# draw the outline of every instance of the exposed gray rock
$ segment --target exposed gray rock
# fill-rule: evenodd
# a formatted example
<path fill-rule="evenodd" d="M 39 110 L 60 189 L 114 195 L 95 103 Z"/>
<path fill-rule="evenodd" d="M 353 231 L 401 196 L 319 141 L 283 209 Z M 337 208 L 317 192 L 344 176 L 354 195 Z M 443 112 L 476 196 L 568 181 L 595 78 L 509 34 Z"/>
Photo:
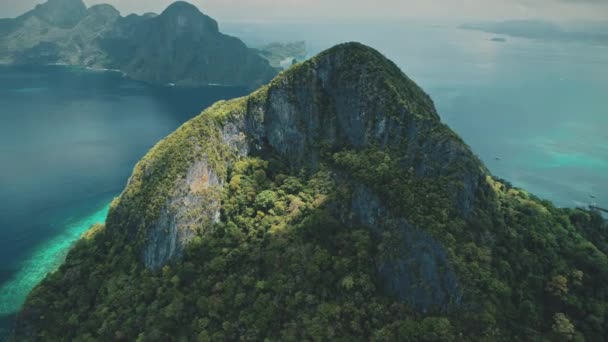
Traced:
<path fill-rule="evenodd" d="M 202 227 L 207 228 L 220 220 L 220 200 L 219 196 L 223 182 L 209 165 L 204 158 L 195 162 L 189 169 L 185 178 L 176 182 L 175 193 L 161 210 L 160 217 L 157 222 L 153 223 L 147 234 L 145 246 L 143 250 L 143 259 L 146 266 L 151 269 L 157 269 L 170 262 L 181 257 L 185 247 Z"/>
<path fill-rule="evenodd" d="M 375 51 L 356 43 L 334 48 L 331 54 L 323 54 L 302 66 L 297 66 L 248 99 L 218 105 L 217 117 L 226 116 L 216 127 L 220 146 L 212 147 L 219 150 L 227 147 L 236 159 L 226 160 L 227 167 L 240 156 L 277 154 L 296 171 L 303 167 L 315 169 L 323 162 L 322 152 L 365 149 L 371 147 L 384 149 L 401 158 L 403 170 L 421 178 L 450 177 L 458 195 L 457 204 L 464 218 L 470 213 L 475 202 L 475 195 L 485 171 L 466 145 L 441 122 L 430 99 L 395 66 Z M 442 311 L 460 303 L 462 295 L 460 286 L 446 252 L 438 241 L 422 227 L 412 225 L 408 217 L 390 210 L 370 188 L 355 179 L 341 176 L 340 170 L 335 170 L 337 180 L 346 182 L 353 190 L 350 203 L 335 204 L 334 213 L 347 227 L 362 226 L 369 228 L 382 243 L 383 252 L 376 265 L 378 274 L 386 292 L 409 304 L 419 312 Z M 218 220 L 219 204 L 213 191 L 200 191 L 223 183 L 203 159 L 194 159 L 182 180 L 177 181 L 156 222 L 143 224 L 147 238 L 143 251 L 145 263 L 150 269 L 156 269 L 180 256 L 184 247 L 196 234 L 195 226 L 206 227 Z M 200 155 L 195 130 L 187 134 L 189 140 L 187 155 Z M 390 77 L 398 77 L 392 82 L 405 82 L 398 93 L 392 94 L 390 89 L 383 88 Z M 346 51 L 371 55 L 352 62 Z M 145 183 L 149 172 L 146 161 L 141 166 L 144 177 L 140 180 Z M 376 65 L 388 66 L 389 70 L 375 71 Z"/>
<path fill-rule="evenodd" d="M 247 137 L 244 132 L 245 132 L 245 122 L 241 120 L 229 122 L 222 127 L 222 142 L 227 145 L 241 157 L 249 156 L 249 143 Z"/>
<path fill-rule="evenodd" d="M 402 166 L 404 170 L 414 169 L 417 177 L 452 177 L 455 188 L 451 190 L 458 196 L 458 207 L 463 217 L 468 217 L 472 210 L 476 192 L 487 172 L 465 143 L 446 126 L 442 124 L 430 98 L 395 66 L 378 53 L 368 51 L 362 47 L 363 53 L 375 54 L 365 62 L 353 64 L 349 59 L 348 48 L 335 48 L 332 54 L 321 54 L 307 68 L 303 68 L 273 83 L 269 89 L 266 104 L 249 109 L 247 115 L 247 134 L 258 147 L 267 145 L 286 159 L 294 169 L 306 166 L 315 169 L 318 163 L 321 147 L 335 150 L 342 149 L 361 149 L 377 146 L 387 149 L 398 149 L 402 155 Z M 409 93 L 391 94 L 391 88 L 383 88 L 390 74 L 402 75 Z M 375 64 L 387 64 L 393 66 L 383 74 L 378 72 Z M 397 102 L 390 97 L 401 97 L 397 108 L 390 106 Z"/>
<path fill-rule="evenodd" d="M 352 224 L 362 225 L 369 228 L 380 238 L 392 237 L 390 241 L 383 241 L 385 251 L 377 263 L 377 268 L 386 292 L 408 303 L 419 312 L 426 312 L 432 309 L 437 310 L 447 310 L 450 306 L 459 304 L 462 298 L 461 290 L 454 271 L 441 244 L 429 234 L 423 230 L 413 226 L 404 217 L 396 217 L 391 214 L 380 200 L 370 189 L 363 185 L 357 185 L 353 193 L 351 205 L 351 212 L 355 215 L 350 219 Z"/>

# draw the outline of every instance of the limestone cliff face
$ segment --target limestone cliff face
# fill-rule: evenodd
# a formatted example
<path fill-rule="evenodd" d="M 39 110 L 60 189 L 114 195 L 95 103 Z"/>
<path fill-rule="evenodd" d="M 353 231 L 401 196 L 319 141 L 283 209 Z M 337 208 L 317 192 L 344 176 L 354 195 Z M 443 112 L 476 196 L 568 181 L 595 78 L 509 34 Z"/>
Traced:
<path fill-rule="evenodd" d="M 238 39 L 220 33 L 217 22 L 186 2 L 176 2 L 159 15 L 146 14 L 141 16 L 131 15 L 123 18 L 111 5 L 97 5 L 87 9 L 82 0 L 50 0 L 16 19 L 0 21 L 0 64 L 36 64 L 63 63 L 121 70 L 134 79 L 161 84 L 201 85 L 216 84 L 242 86 L 254 88 L 267 82 L 278 73 L 268 62 Z"/>
<path fill-rule="evenodd" d="M 186 244 L 197 234 L 197 227 L 202 226 L 208 227 L 220 220 L 220 195 L 223 182 L 208 164 L 207 160 L 197 160 L 188 170 L 186 178 L 175 183 L 176 191 L 175 195 L 169 198 L 161 210 L 160 216 L 155 224 L 148 231 L 146 243 L 143 253 L 143 259 L 146 266 L 151 269 L 158 269 L 172 260 L 181 257 Z"/>
<path fill-rule="evenodd" d="M 112 204 L 105 226 L 96 226 L 74 247 L 63 266 L 35 289 L 19 315 L 16 331 L 17 340 L 240 340 L 401 340 L 405 338 L 424 340 L 601 340 L 606 334 L 605 319 L 608 273 L 606 226 L 599 214 L 577 209 L 559 209 L 492 177 L 464 143 L 441 122 L 429 97 L 380 53 L 359 43 L 341 44 L 280 74 L 272 82 L 246 97 L 218 102 L 161 141 L 137 164 L 125 190 Z M 166 25 L 179 27 L 179 15 Z M 212 23 L 199 30 L 214 30 Z"/>
<path fill-rule="evenodd" d="M 295 171 L 305 168 L 313 172 L 326 162 L 324 155 L 325 151 L 358 150 L 375 147 L 400 155 L 403 170 L 421 178 L 448 177 L 454 186 L 446 191 L 458 191 L 456 206 L 461 216 L 466 218 L 474 206 L 476 193 L 486 172 L 466 145 L 441 123 L 430 98 L 393 64 L 376 51 L 360 44 L 352 43 L 338 46 L 282 74 L 267 86 L 248 97 L 217 104 L 160 143 L 138 167 L 120 202 L 112 211 L 108 220 L 131 232 L 132 239 L 143 236 L 142 259 L 150 269 L 156 269 L 180 256 L 189 240 L 195 236 L 194 226 L 210 228 L 219 219 L 218 192 L 196 192 L 201 188 L 221 187 L 225 179 L 226 169 L 241 157 L 277 154 Z M 394 233 L 393 249 L 399 251 L 397 255 L 377 261 L 377 269 L 387 291 L 422 311 L 434 308 L 446 309 L 459 303 L 462 295 L 457 278 L 440 243 L 425 231 L 425 227 L 412 225 L 407 216 L 393 210 L 369 187 L 356 180 L 341 175 L 341 170 L 335 170 L 337 177 L 354 189 L 350 203 L 333 209 L 345 225 L 366 226 L 379 238 L 389 231 Z M 128 209 L 134 202 L 139 203 L 150 216 L 143 216 L 141 207 L 136 212 Z M 147 194 L 154 194 L 158 205 L 147 204 Z M 171 162 L 168 172 L 165 163 L 179 152 L 178 161 Z M 353 213 L 348 218 L 343 212 Z"/>
<path fill-rule="evenodd" d="M 181 257 L 188 243 L 203 229 L 211 229 L 213 224 L 219 222 L 222 196 L 222 188 L 226 180 L 210 166 L 207 155 L 203 154 L 189 165 L 185 177 L 178 180 L 174 183 L 171 191 L 172 195 L 161 208 L 159 215 L 148 228 L 143 249 L 143 261 L 146 267 L 155 270 Z M 228 124 L 221 129 L 221 141 L 241 157 L 248 156 L 248 147 L 245 142 L 243 133 L 239 131 L 236 126 Z M 199 146 L 194 150 L 200 150 Z"/>
<path fill-rule="evenodd" d="M 393 215 L 377 195 L 366 186 L 358 184 L 353 194 L 350 210 L 354 215 L 351 219 L 351 223 L 362 225 L 370 229 L 379 236 L 388 231 L 394 232 L 391 243 L 391 248 L 397 251 L 395 255 L 389 258 L 380 259 L 376 266 L 384 285 L 384 291 L 408 303 L 419 312 L 427 312 L 432 309 L 445 311 L 460 304 L 462 297 L 461 287 L 455 273 L 441 244 L 422 227 L 417 227 L 408 222 L 407 218 Z"/>
<path fill-rule="evenodd" d="M 471 214 L 477 190 L 485 176 L 485 170 L 466 145 L 440 121 L 430 98 L 400 71 L 398 67 L 370 48 L 354 43 L 336 47 L 287 73 L 273 82 L 267 91 L 266 101 L 248 108 L 245 119 L 248 124 L 245 129 L 253 144 L 258 150 L 265 146 L 280 154 L 296 169 L 303 167 L 317 168 L 321 158 L 322 150 L 361 149 L 377 146 L 387 150 L 396 149 L 403 155 L 403 171 L 413 169 L 417 177 L 450 177 L 458 194 L 458 207 L 463 218 Z M 355 190 L 350 210 L 355 215 L 350 222 L 367 226 L 379 236 L 391 229 L 398 232 L 396 249 L 403 251 L 399 257 L 378 264 L 379 273 L 385 281 L 387 291 L 411 303 L 422 312 L 432 307 L 447 307 L 460 301 L 460 289 L 455 275 L 440 244 L 420 227 L 411 226 L 406 217 L 391 214 L 384 203 L 367 187 L 354 181 Z"/>
<path fill-rule="evenodd" d="M 462 140 L 440 121 L 431 99 L 415 84 L 402 73 L 397 66 L 377 52 L 358 44 L 349 44 L 337 47 L 277 79 L 269 87 L 266 101 L 257 108 L 250 109 L 246 118 L 250 125 L 248 131 L 258 146 L 269 145 L 288 160 L 294 168 L 317 164 L 321 145 L 330 149 L 347 148 L 361 149 L 376 145 L 386 149 L 400 149 L 403 154 L 403 170 L 413 169 L 418 177 L 449 176 L 462 187 L 458 190 L 461 213 L 466 217 L 472 209 L 476 190 L 485 175 L 485 169 Z"/>

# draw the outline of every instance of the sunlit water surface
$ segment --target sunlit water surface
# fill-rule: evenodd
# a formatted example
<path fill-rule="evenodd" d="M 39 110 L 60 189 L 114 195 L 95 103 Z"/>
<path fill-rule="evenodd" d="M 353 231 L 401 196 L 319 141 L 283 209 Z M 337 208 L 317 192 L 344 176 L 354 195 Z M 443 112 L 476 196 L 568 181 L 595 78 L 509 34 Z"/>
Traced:
<path fill-rule="evenodd" d="M 459 23 L 442 24 L 423 22 L 393 22 L 271 23 L 224 23 L 224 29 L 242 38 L 251 45 L 258 45 L 268 41 L 306 40 L 309 51 L 313 54 L 340 42 L 357 41 L 373 46 L 399 65 L 405 73 L 427 91 L 434 100 L 443 121 L 461 135 L 494 174 L 530 191 L 540 197 L 554 201 L 559 206 L 585 206 L 594 203 L 608 208 L 608 46 L 556 42 L 506 37 L 506 42 L 491 41 L 496 35 L 481 32 L 458 29 Z"/>
<path fill-rule="evenodd" d="M 495 174 L 561 206 L 608 205 L 608 47 L 557 43 L 510 38 L 505 43 L 490 41 L 493 35 L 456 29 L 456 25 L 440 25 L 424 23 L 359 23 L 289 23 L 283 24 L 253 23 L 225 24 L 222 29 L 243 38 L 252 45 L 272 41 L 306 40 L 311 55 L 342 41 L 358 41 L 374 46 L 393 60 L 432 96 L 443 120 L 459 133 Z M 8 317 L 17 310 L 31 288 L 62 261 L 70 246 L 91 224 L 104 221 L 109 201 L 120 192 L 137 160 L 157 141 L 215 100 L 243 95 L 244 89 L 215 87 L 198 89 L 153 87 L 126 80 L 118 73 L 103 73 L 65 67 L 19 68 L 0 67 L 0 259 L 0 327 L 7 327 Z"/>
<path fill-rule="evenodd" d="M 12 314 L 17 311 L 30 290 L 49 272 L 61 263 L 70 247 L 92 224 L 105 221 L 109 203 L 123 188 L 134 165 L 152 145 L 215 101 L 245 95 L 245 89 L 224 87 L 184 88 L 151 86 L 128 80 L 119 73 L 94 71 L 75 67 L 49 66 L 45 67 L 0 67 L 0 261 L 0 328 L 6 328 Z"/>

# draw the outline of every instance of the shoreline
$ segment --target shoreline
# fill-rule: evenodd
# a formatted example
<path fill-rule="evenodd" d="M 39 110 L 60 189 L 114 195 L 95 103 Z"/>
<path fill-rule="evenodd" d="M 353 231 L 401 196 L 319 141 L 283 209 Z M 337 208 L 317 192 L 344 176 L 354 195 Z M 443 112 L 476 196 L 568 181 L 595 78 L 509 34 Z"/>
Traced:
<path fill-rule="evenodd" d="M 247 86 L 233 85 L 229 85 L 217 83 L 197 84 L 198 83 L 190 84 L 183 84 L 170 82 L 164 83 L 147 81 L 131 77 L 129 74 L 119 69 L 115 69 L 89 66 L 78 64 L 72 64 L 59 62 L 55 63 L 37 64 L 20 64 L 0 62 L 0 67 L 63 67 L 81 69 L 93 72 L 108 72 L 121 74 L 121 76 L 133 81 L 142 83 L 153 86 L 176 88 L 204 88 L 208 87 L 241 88 L 247 88 Z"/>
<path fill-rule="evenodd" d="M 30 292 L 34 288 L 45 278 L 47 274 L 51 273 L 60 267 L 71 248 L 91 226 L 97 223 L 104 223 L 109 209 L 110 204 L 108 203 L 97 209 L 97 210 L 76 218 L 66 218 L 62 229 L 54 236 L 32 248 L 29 255 L 26 259 L 22 260 L 18 270 L 11 278 L 0 284 L 0 317 L 16 314 Z"/>

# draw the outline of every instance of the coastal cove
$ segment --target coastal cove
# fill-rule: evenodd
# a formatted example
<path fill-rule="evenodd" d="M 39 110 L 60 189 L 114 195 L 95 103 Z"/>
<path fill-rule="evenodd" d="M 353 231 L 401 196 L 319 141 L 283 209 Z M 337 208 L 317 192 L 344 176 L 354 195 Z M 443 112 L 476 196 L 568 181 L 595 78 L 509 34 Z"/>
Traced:
<path fill-rule="evenodd" d="M 90 225 L 104 220 L 108 203 L 121 192 L 135 164 L 151 146 L 213 102 L 247 94 L 243 88 L 214 87 L 192 88 L 152 86 L 127 79 L 119 72 L 93 70 L 82 67 L 47 66 L 43 67 L 0 67 L 0 105 L 4 112 L 0 119 L 0 224 L 1 257 L 4 261 L 0 273 L 0 324 L 8 327 L 10 315 L 17 310 L 31 288 L 62 261 L 70 246 Z M 443 120 L 456 130 L 496 175 L 562 207 L 587 206 L 592 199 L 600 205 L 608 203 L 608 163 L 607 136 L 602 130 L 608 123 L 602 110 L 607 104 L 602 94 L 607 85 L 608 49 L 585 45 L 557 46 L 550 42 L 533 42 L 522 39 L 510 39 L 504 43 L 493 42 L 489 34 L 470 31 L 456 31 L 430 26 L 385 25 L 364 33 L 349 29 L 342 31 L 355 33 L 330 35 L 321 25 L 317 31 L 295 27 L 303 36 L 280 26 L 251 29 L 271 40 L 306 39 L 313 54 L 337 42 L 358 39 L 373 45 L 388 55 L 432 96 Z M 392 29 L 403 33 L 403 45 L 377 38 Z M 235 35 L 246 36 L 240 27 L 228 27 Z M 444 46 L 450 46 L 452 53 L 447 59 Z M 273 36 L 272 32 L 281 32 L 282 36 Z M 552 88 L 545 86 L 554 80 Z"/>
<path fill-rule="evenodd" d="M 0 271 L 0 328 L 8 328 L 11 314 L 16 312 L 31 289 L 49 272 L 61 263 L 72 243 L 93 224 L 104 221 L 109 202 L 121 192 L 135 163 L 149 148 L 180 125 L 216 101 L 241 96 L 246 93 L 244 88 L 216 86 L 190 88 L 153 86 L 128 79 L 120 72 L 87 69 L 83 67 L 67 66 L 15 67 L 0 66 L 0 106 L 3 112 L 0 121 L 0 224 L 3 228 L 0 232 L 0 257 L 4 258 Z"/>
<path fill-rule="evenodd" d="M 490 0 L 483 2 L 342 1 L 64 0 L 2 0 L 0 8 L 0 342 L 77 341 L 295 341 L 605 341 L 608 334 L 608 40 L 608 1 L 518 1 Z"/>

